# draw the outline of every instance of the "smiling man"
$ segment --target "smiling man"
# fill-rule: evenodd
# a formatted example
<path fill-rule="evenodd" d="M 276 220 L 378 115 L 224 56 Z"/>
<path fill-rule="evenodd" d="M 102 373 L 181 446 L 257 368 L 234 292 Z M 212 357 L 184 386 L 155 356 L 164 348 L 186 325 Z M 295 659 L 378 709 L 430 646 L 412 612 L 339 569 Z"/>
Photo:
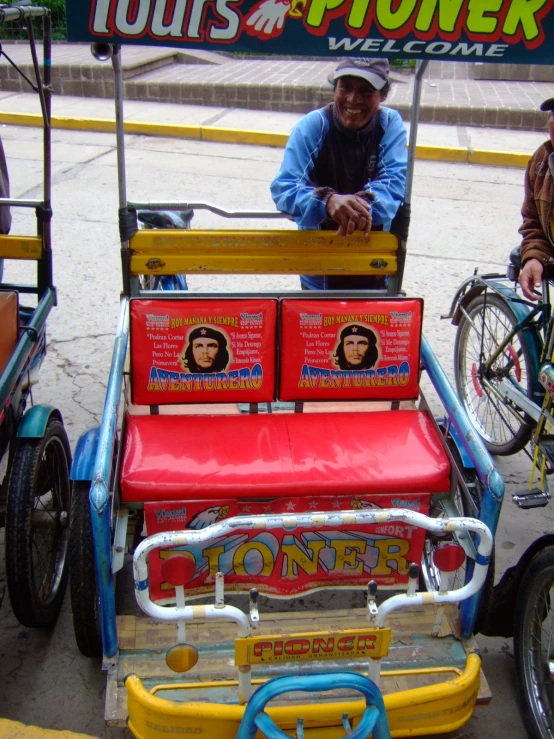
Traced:
<path fill-rule="evenodd" d="M 307 114 L 294 128 L 289 139 L 281 168 L 271 186 L 272 197 L 279 210 L 290 215 L 301 229 L 336 230 L 339 236 L 348 236 L 358 229 L 369 236 L 370 230 L 388 230 L 404 198 L 407 164 L 406 131 L 399 113 L 382 105 L 390 89 L 388 60 L 384 59 L 351 58 L 340 62 L 331 79 L 334 89 L 334 101 L 325 107 Z M 301 280 L 303 289 L 363 289 L 384 287 L 384 278 L 372 276 L 334 276 L 302 275 Z"/>

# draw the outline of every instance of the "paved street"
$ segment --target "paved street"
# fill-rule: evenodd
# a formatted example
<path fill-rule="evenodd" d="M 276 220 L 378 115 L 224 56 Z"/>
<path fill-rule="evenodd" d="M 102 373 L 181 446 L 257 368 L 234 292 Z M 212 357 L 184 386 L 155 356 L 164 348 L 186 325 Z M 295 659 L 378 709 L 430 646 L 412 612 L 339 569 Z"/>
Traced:
<path fill-rule="evenodd" d="M 34 399 L 51 402 L 62 410 L 72 445 L 83 431 L 100 420 L 118 312 L 118 296 L 121 284 L 118 247 L 115 136 L 108 134 L 89 134 L 78 131 L 54 131 L 54 278 L 59 289 L 59 304 L 49 319 L 49 352 Z M 405 285 L 408 294 L 425 298 L 424 332 L 451 377 L 455 329 L 439 315 L 447 311 L 457 284 L 477 267 L 483 271 L 504 270 L 508 252 L 518 241 L 523 170 L 417 161 L 415 175 L 412 222 Z M 107 739 L 127 737 L 126 730 L 105 728 L 103 721 L 104 676 L 98 663 L 79 656 L 73 638 L 69 605 L 66 601 L 60 620 L 51 633 L 24 630 L 13 618 L 7 598 L 0 612 L 0 654 L 4 676 L 0 688 L 0 711 L 5 717 L 49 727 L 85 732 Z M 130 136 L 127 140 L 128 190 L 129 199 L 205 200 L 229 209 L 272 209 L 268 187 L 283 154 L 279 149 Z M 486 672 L 494 694 L 492 707 L 478 710 L 468 726 L 451 736 L 461 739 L 501 739 L 525 737 L 518 711 L 510 640 L 480 639 Z M 544 509 L 538 513 L 517 511 L 510 501 L 510 492 L 525 483 L 528 465 L 523 455 L 498 462 L 509 487 L 498 536 L 498 576 L 517 559 L 529 541 L 553 527 L 552 510 Z M 0 133 L 6 148 L 14 196 L 39 197 L 41 139 L 38 129 L 1 126 Z M 530 154 L 545 137 L 539 133 L 531 133 L 426 125 L 421 127 L 421 142 L 457 142 L 465 138 Z M 257 278 L 190 277 L 191 290 L 261 288 Z M 251 125 L 259 129 L 288 130 L 294 121 L 293 113 L 258 113 L 263 119 L 254 121 L 255 112 L 246 110 Z M 32 232 L 32 218 L 28 213 L 15 211 L 13 233 Z M 200 123 L 209 120 L 215 109 L 174 106 Z M 31 267 L 7 263 L 6 280 L 24 279 Z M 195 227 L 222 226 L 221 221 L 209 213 L 197 213 Z M 297 286 L 296 277 L 264 279 L 265 288 Z M 285 222 L 256 223 L 232 222 L 235 227 L 293 227 Z"/>

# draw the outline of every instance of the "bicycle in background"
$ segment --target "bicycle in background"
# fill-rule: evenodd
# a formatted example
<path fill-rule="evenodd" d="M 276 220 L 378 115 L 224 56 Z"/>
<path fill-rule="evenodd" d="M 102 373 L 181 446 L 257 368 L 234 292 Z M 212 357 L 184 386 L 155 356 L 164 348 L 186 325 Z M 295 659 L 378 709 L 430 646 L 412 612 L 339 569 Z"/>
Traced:
<path fill-rule="evenodd" d="M 552 317 L 551 288 L 554 283 L 554 274 L 545 272 L 540 303 L 532 303 L 522 297 L 517 282 L 521 265 L 519 247 L 511 252 L 507 274 L 475 274 L 461 285 L 456 294 L 448 316 L 457 327 L 454 355 L 455 384 L 459 398 L 475 430 L 491 454 L 507 457 L 522 451 L 530 458 L 532 465 L 528 488 L 516 492 L 512 498 L 520 509 L 548 506 L 551 496 L 550 476 L 554 473 L 554 321 Z M 552 737 L 554 730 L 554 662 L 550 646 L 554 633 L 554 532 L 535 540 L 514 567 L 509 568 L 494 590 L 493 607 L 480 631 L 491 636 L 513 636 L 517 676 L 527 731 L 533 739 Z"/>

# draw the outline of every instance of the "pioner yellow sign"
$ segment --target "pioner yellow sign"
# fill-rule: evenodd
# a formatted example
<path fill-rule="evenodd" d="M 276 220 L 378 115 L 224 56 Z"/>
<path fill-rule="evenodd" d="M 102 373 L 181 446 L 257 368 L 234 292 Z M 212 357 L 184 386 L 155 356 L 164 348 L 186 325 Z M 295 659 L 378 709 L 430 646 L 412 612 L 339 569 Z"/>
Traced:
<path fill-rule="evenodd" d="M 236 666 L 266 663 L 301 661 L 311 661 L 364 658 L 381 658 L 388 654 L 391 635 L 391 629 L 366 629 L 364 630 L 348 630 L 333 632 L 320 632 L 273 636 L 260 635 L 256 637 L 238 638 L 235 642 L 235 662 Z"/>

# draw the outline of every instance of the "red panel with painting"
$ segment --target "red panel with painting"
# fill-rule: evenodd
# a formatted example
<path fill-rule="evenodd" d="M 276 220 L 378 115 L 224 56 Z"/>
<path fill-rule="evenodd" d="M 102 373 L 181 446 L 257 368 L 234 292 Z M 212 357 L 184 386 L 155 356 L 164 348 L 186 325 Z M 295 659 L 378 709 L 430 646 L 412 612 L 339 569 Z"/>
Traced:
<path fill-rule="evenodd" d="M 422 313 L 423 305 L 420 299 L 346 300 L 291 300 L 283 300 L 281 307 L 281 321 L 282 331 L 280 373 L 280 399 L 285 400 L 361 399 L 401 400 L 417 398 L 418 390 Z"/>
<path fill-rule="evenodd" d="M 131 372 L 134 404 L 147 405 L 218 402 L 265 402 L 274 400 L 276 300 L 144 300 L 138 299 L 131 302 Z"/>

